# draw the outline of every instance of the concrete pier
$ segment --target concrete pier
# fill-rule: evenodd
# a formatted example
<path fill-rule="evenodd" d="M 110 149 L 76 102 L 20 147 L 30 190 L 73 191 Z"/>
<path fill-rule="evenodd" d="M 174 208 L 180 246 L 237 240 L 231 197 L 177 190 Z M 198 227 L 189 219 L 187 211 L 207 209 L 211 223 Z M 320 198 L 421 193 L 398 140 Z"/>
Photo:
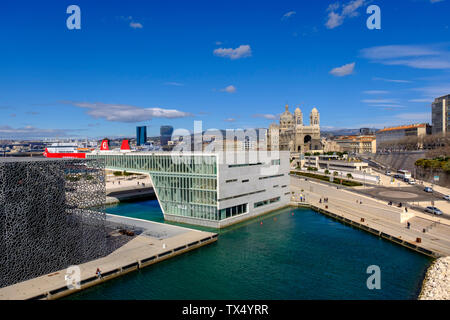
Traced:
<path fill-rule="evenodd" d="M 48 300 L 57 299 L 145 267 L 183 253 L 217 241 L 217 234 L 149 221 L 112 215 L 107 215 L 107 221 L 112 224 L 127 226 L 134 230 L 139 229 L 143 232 L 109 255 L 105 257 L 79 265 L 80 273 L 80 289 L 68 289 L 66 277 L 67 269 L 61 270 L 6 287 L 0 289 L 0 300 L 24 300 L 33 299 Z M 97 268 L 101 269 L 102 277 L 97 279 L 96 272 Z"/>

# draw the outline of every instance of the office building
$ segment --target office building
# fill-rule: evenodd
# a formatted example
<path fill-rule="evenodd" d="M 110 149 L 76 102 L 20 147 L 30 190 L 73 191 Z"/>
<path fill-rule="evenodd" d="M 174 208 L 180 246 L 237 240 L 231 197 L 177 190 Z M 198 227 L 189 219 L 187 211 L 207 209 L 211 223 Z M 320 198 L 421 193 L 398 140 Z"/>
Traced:
<path fill-rule="evenodd" d="M 443 96 L 435 99 L 435 100 L 432 104 L 432 134 L 446 134 L 450 129 L 450 93 L 449 95 Z"/>
<path fill-rule="evenodd" d="M 358 154 L 369 153 L 376 153 L 376 137 L 373 135 L 364 136 L 362 135 L 360 136 L 340 136 L 333 140 L 342 152 L 354 153 Z"/>
<path fill-rule="evenodd" d="M 160 140 L 161 146 L 167 146 L 169 141 L 171 140 L 173 132 L 173 127 L 171 126 L 167 126 L 161 126 L 160 129 Z"/>
<path fill-rule="evenodd" d="M 400 126 L 384 128 L 376 132 L 376 147 L 378 151 L 382 149 L 396 144 L 400 145 L 406 143 L 407 138 L 417 139 L 418 147 L 423 143 L 420 140 L 428 134 L 431 134 L 431 125 L 424 123 L 416 124 Z"/>
<path fill-rule="evenodd" d="M 141 146 L 145 144 L 147 140 L 147 127 L 145 126 L 139 126 L 137 127 L 136 128 L 136 144 L 137 146 Z"/>
<path fill-rule="evenodd" d="M 367 163 L 362 161 L 356 161 L 340 160 L 338 156 L 326 155 L 322 155 L 318 156 L 305 156 L 304 168 L 312 167 L 320 170 L 339 171 L 353 172 L 360 171 L 367 171 L 369 168 Z"/>

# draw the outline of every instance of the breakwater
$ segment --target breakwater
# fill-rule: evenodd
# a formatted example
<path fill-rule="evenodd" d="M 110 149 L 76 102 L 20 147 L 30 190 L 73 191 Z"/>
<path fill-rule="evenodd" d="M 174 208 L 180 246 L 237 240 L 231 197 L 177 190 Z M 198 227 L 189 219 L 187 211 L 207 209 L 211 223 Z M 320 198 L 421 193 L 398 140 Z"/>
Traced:
<path fill-rule="evenodd" d="M 423 282 L 422 290 L 419 296 L 419 300 L 450 300 L 450 256 L 449 256 L 436 259 L 427 271 L 425 278 Z"/>

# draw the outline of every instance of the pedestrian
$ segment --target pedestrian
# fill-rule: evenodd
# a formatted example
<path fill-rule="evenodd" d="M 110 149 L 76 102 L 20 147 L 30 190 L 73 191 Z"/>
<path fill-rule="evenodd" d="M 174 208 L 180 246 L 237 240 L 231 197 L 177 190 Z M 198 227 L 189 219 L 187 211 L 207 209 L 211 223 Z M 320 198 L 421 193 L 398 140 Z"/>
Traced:
<path fill-rule="evenodd" d="M 102 275 L 101 277 L 101 272 L 99 268 L 97 268 L 96 273 L 97 278 L 101 279 Z"/>
<path fill-rule="evenodd" d="M 406 206 L 405 208 L 405 212 L 407 213 L 408 212 L 408 208 Z"/>
<path fill-rule="evenodd" d="M 407 222 L 407 229 L 410 229 L 410 222 Z"/>

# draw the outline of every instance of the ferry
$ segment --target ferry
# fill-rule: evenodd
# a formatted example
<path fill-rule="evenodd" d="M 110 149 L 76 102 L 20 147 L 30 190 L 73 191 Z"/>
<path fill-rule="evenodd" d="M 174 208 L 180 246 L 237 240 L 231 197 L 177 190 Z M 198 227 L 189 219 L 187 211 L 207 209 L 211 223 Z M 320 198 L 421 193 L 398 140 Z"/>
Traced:
<path fill-rule="evenodd" d="M 91 150 L 87 150 L 84 148 L 78 148 L 78 146 L 61 143 L 54 143 L 47 147 L 46 146 L 43 156 L 49 158 L 79 158 L 83 159 L 86 158 L 86 153 L 90 151 Z"/>
<path fill-rule="evenodd" d="M 95 150 L 87 148 L 80 148 L 75 145 L 70 145 L 62 143 L 54 143 L 45 149 L 43 156 L 49 158 L 79 158 L 84 159 L 86 158 L 86 154 L 91 152 L 96 153 L 104 153 L 113 152 L 117 150 L 110 150 L 109 145 L 109 139 L 103 139 L 99 150 Z M 128 140 L 124 139 L 122 142 L 120 149 L 120 152 L 132 152 Z"/>

